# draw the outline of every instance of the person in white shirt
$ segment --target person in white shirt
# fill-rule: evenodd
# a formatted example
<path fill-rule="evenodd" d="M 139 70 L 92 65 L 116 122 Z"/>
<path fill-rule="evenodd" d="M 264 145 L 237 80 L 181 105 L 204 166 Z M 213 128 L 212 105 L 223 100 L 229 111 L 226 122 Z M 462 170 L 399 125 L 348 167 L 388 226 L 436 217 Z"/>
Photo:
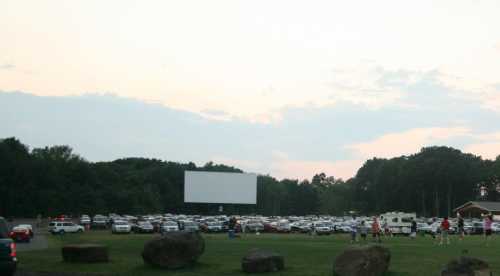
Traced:
<path fill-rule="evenodd" d="M 351 224 L 351 243 L 353 243 L 357 241 L 357 236 L 358 226 L 359 228 L 358 223 L 354 215 Z"/>

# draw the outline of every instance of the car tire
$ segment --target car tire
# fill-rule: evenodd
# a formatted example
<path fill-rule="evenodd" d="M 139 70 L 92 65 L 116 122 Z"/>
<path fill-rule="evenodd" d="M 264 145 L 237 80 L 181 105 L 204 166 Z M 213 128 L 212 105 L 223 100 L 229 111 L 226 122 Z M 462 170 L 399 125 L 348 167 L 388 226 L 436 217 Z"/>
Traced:
<path fill-rule="evenodd" d="M 82 233 L 84 231 L 81 229 L 79 229 L 78 228 L 77 233 Z"/>

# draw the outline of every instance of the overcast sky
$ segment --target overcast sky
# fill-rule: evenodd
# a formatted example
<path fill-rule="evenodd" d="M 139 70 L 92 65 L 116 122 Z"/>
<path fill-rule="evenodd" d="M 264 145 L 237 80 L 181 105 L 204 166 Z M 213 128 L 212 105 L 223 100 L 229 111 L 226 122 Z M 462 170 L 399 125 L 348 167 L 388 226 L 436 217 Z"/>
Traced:
<path fill-rule="evenodd" d="M 66 143 L 91 161 L 106 160 L 129 156 L 152 157 L 182 162 L 193 161 L 200 165 L 210 160 L 239 167 L 247 171 L 270 174 L 277 177 L 308 178 L 320 172 L 344 178 L 351 177 L 367 158 L 400 156 L 417 152 L 423 146 L 448 145 L 489 158 L 495 158 L 500 152 L 500 0 L 347 1 L 124 1 L 46 1 L 0 0 L 0 137 L 16 136 L 31 147 Z"/>

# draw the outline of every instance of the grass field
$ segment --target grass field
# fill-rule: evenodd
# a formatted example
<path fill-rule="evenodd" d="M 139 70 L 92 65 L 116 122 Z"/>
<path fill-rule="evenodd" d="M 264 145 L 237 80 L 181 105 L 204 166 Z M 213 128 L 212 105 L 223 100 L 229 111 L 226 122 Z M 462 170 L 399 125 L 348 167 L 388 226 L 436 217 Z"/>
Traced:
<path fill-rule="evenodd" d="M 95 272 L 116 275 L 181 275 L 185 276 L 198 275 L 248 275 L 241 272 L 240 263 L 242 257 L 250 248 L 265 248 L 275 250 L 285 256 L 285 270 L 272 275 L 332 275 L 333 259 L 345 248 L 350 245 L 348 235 L 315 236 L 288 234 L 263 234 L 258 236 L 253 234 L 244 235 L 241 239 L 228 240 L 226 235 L 220 234 L 204 235 L 206 246 L 205 252 L 199 260 L 199 264 L 191 268 L 171 271 L 160 270 L 144 265 L 140 255 L 145 241 L 151 239 L 152 235 L 112 235 L 108 232 L 101 231 L 79 234 L 49 237 L 49 248 L 39 251 L 19 252 L 20 268 L 25 270 L 38 271 Z M 389 275 L 439 275 L 443 265 L 453 258 L 462 255 L 464 250 L 468 251 L 467 255 L 481 258 L 489 262 L 496 274 L 500 273 L 500 236 L 494 238 L 489 247 L 485 247 L 481 236 L 470 236 L 460 243 L 452 236 L 452 245 L 442 246 L 435 245 L 431 237 L 418 237 L 415 241 L 405 237 L 397 237 L 384 240 L 382 244 L 390 248 L 392 256 Z M 62 262 L 60 250 L 61 245 L 65 243 L 81 243 L 99 243 L 109 246 L 111 262 L 104 264 L 67 264 Z"/>

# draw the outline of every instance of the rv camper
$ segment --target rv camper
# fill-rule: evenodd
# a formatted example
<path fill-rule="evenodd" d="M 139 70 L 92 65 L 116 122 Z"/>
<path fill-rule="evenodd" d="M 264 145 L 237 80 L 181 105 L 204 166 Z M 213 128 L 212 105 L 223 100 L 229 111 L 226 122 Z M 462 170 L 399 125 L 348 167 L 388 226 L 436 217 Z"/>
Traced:
<path fill-rule="evenodd" d="M 411 224 L 412 220 L 416 218 L 416 213 L 391 212 L 380 215 L 380 224 L 383 225 L 386 223 L 391 233 L 396 234 L 410 234 L 411 230 Z"/>

